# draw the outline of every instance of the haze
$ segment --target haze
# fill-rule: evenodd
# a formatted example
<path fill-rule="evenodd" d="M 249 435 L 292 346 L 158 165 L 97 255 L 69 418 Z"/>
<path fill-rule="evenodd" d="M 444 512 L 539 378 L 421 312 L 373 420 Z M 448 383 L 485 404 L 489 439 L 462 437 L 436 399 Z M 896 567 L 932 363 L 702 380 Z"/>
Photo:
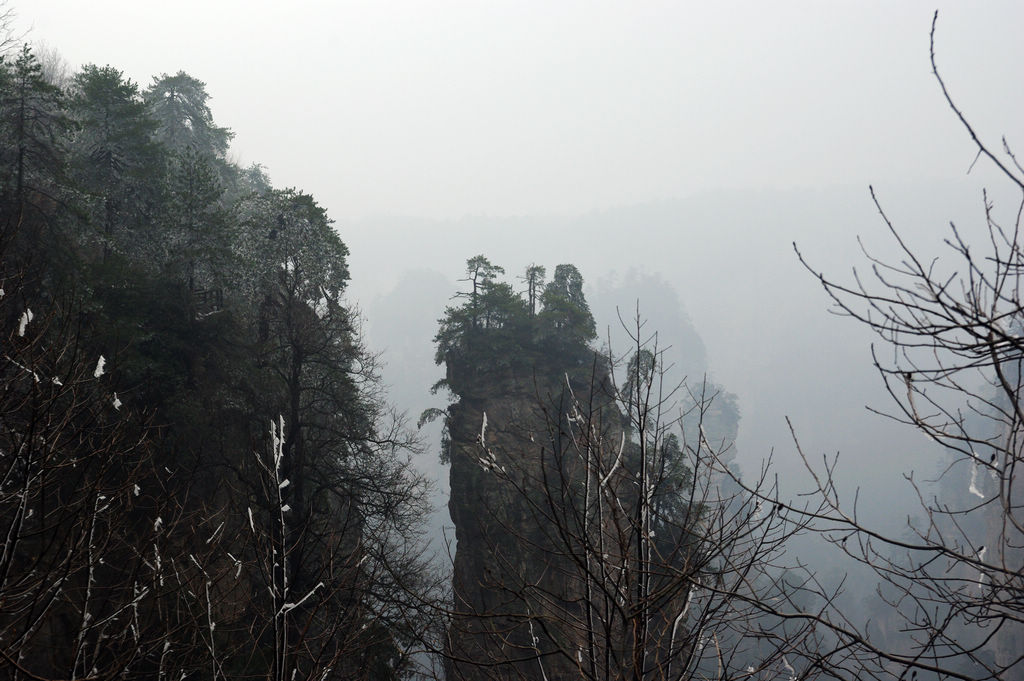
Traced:
<path fill-rule="evenodd" d="M 31 40 L 55 46 L 74 67 L 82 63 L 113 64 L 144 86 L 157 74 L 184 70 L 207 83 L 217 118 L 236 132 L 235 154 L 267 165 L 276 184 L 301 187 L 319 197 L 337 220 L 380 214 L 420 216 L 571 214 L 728 187 L 774 189 L 960 177 L 972 158 L 971 146 L 947 111 L 928 70 L 928 33 L 932 14 L 938 5 L 940 62 L 951 87 L 982 129 L 1011 134 L 1024 97 L 1011 70 L 1020 60 L 1019 36 L 1024 10 L 1018 3 L 828 2 L 779 3 L 575 2 L 186 2 L 56 1 L 14 4 Z"/>
<path fill-rule="evenodd" d="M 938 6 L 937 58 L 951 92 L 977 129 L 997 144 L 1000 135 L 1019 141 L 1024 97 L 1017 70 L 1024 57 L 1024 6 L 1016 2 L 776 2 L 682 3 L 536 2 L 140 2 L 52 0 L 14 5 L 29 40 L 56 48 L 74 69 L 85 63 L 112 64 L 145 87 L 155 75 L 183 70 L 206 82 L 216 120 L 236 133 L 231 153 L 243 163 L 262 162 L 277 186 L 294 186 L 313 194 L 328 211 L 351 252 L 351 299 L 364 308 L 370 340 L 383 350 L 399 405 L 414 413 L 428 402 L 432 329 L 468 257 L 482 252 L 514 273 L 530 262 L 576 262 L 595 292 L 637 271 L 660 277 L 671 286 L 707 351 L 706 370 L 738 397 L 743 414 L 739 449 L 751 467 L 777 447 L 784 466 L 792 451 L 783 416 L 791 415 L 814 452 L 841 450 L 893 473 L 909 468 L 921 443 L 866 414 L 864 404 L 884 402 L 870 364 L 867 335 L 848 321 L 827 316 L 827 300 L 791 251 L 795 239 L 814 265 L 838 275 L 863 262 L 855 237 L 860 233 L 884 255 L 891 246 L 866 189 L 872 183 L 897 219 L 926 248 L 937 248 L 949 220 L 977 220 L 988 171 L 981 165 L 967 176 L 976 150 L 942 97 L 929 65 L 929 29 Z M 403 280 L 407 290 L 436 293 L 432 308 L 387 304 Z M 384 324 L 398 324 L 409 340 L 404 360 Z M 656 322 L 662 300 L 640 301 Z M 625 299 L 601 303 L 603 310 L 636 305 Z"/>

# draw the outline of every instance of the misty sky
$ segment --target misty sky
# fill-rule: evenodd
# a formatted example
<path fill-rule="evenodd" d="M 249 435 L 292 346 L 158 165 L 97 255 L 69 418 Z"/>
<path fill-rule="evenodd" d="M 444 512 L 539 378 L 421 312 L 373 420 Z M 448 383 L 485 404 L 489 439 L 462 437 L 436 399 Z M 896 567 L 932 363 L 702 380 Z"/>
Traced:
<path fill-rule="evenodd" d="M 144 87 L 153 75 L 182 69 L 207 82 L 216 119 L 237 133 L 233 151 L 240 160 L 264 162 L 277 186 L 296 186 L 314 194 L 336 219 L 382 214 L 433 217 L 575 213 L 732 187 L 772 189 L 946 178 L 964 173 L 973 151 L 946 109 L 929 71 L 928 34 L 933 10 L 940 8 L 939 55 L 944 74 L 964 107 L 983 130 L 1011 133 L 1024 106 L 1018 68 L 1024 61 L 1024 2 L 775 2 L 427 1 L 405 2 L 186 0 L 170 3 L 141 0 L 13 0 L 20 27 L 32 27 L 28 38 L 57 48 L 73 67 L 87 62 L 116 65 Z"/>
<path fill-rule="evenodd" d="M 862 262 L 857 235 L 884 257 L 892 247 L 866 189 L 873 183 L 897 223 L 930 251 L 945 237 L 949 219 L 978 224 L 982 187 L 994 178 L 983 163 L 966 176 L 977 151 L 944 101 L 929 64 L 929 32 L 934 9 L 940 10 L 937 40 L 939 66 L 957 102 L 994 149 L 1003 135 L 1023 150 L 1021 66 L 1024 62 L 1024 2 L 676 2 L 522 1 L 320 2 L 93 0 L 12 1 L 28 39 L 58 49 L 73 69 L 85 63 L 112 64 L 145 87 L 153 75 L 183 70 L 206 82 L 215 119 L 237 133 L 231 152 L 241 163 L 264 163 L 275 185 L 309 191 L 327 209 L 352 252 L 352 297 L 368 311 L 411 270 L 430 268 L 457 286 L 462 261 L 481 252 L 516 271 L 529 262 L 576 262 L 591 282 L 636 268 L 658 274 L 673 286 L 706 347 L 714 377 L 739 396 L 743 417 L 739 450 L 756 463 L 774 449 L 780 465 L 795 458 L 784 419 L 792 416 L 809 452 L 846 452 L 860 473 L 905 471 L 914 445 L 863 407 L 883 401 L 864 330 L 827 314 L 828 300 L 793 255 L 795 240 L 817 267 L 841 277 Z M 417 340 L 429 363 L 432 328 L 428 321 Z M 373 341 L 386 352 L 392 339 L 371 337 Z"/>

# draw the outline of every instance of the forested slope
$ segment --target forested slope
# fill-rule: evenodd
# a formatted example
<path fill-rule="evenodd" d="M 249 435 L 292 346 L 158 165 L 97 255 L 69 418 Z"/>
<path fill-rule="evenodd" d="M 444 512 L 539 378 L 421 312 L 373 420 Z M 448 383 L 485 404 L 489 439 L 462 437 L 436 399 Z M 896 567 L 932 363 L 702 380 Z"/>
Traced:
<path fill-rule="evenodd" d="M 226 156 L 232 132 L 213 122 L 204 83 L 184 73 L 159 76 L 142 89 L 113 67 L 86 65 L 61 88 L 49 81 L 28 47 L 0 61 L 0 332 L 5 340 L 0 366 L 0 526 L 6 542 L 0 560 L 0 667 L 7 678 L 186 678 L 387 678 L 399 675 L 409 662 L 404 651 L 424 624 L 406 606 L 427 580 L 416 535 L 425 489 L 407 463 L 409 438 L 384 401 L 372 357 L 362 345 L 342 297 L 348 280 L 347 251 L 316 199 L 297 190 L 273 188 L 259 165 L 241 169 Z"/>

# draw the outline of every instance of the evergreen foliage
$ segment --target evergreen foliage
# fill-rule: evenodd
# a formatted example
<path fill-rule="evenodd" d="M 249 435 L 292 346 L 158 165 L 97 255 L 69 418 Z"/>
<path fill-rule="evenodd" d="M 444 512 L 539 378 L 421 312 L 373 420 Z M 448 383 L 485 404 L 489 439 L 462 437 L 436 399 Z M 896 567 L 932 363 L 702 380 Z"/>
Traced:
<path fill-rule="evenodd" d="M 531 265 L 521 279 L 527 283 L 526 291 L 516 291 L 511 284 L 497 279 L 505 270 L 491 263 L 484 255 L 478 255 L 467 261 L 465 282 L 470 283 L 470 290 L 458 292 L 454 298 L 465 302 L 447 307 L 434 340 L 438 346 L 434 361 L 447 365 L 446 387 L 456 394 L 465 395 L 481 377 L 510 370 L 525 375 L 535 370 L 538 374 L 567 371 L 589 373 L 593 358 L 589 343 L 596 337 L 595 324 L 583 292 L 583 279 L 575 265 L 557 265 L 553 280 L 540 292 L 545 272 L 543 267 Z"/>
<path fill-rule="evenodd" d="M 204 83 L 182 72 L 158 77 L 144 93 L 115 67 L 87 65 L 62 88 L 47 82 L 30 48 L 0 62 L 0 331 L 7 340 L 0 364 L 0 527 L 7 538 L 0 564 L 0 676 L 15 678 L 364 678 L 396 678 L 409 670 L 408 646 L 426 624 L 411 607 L 429 575 L 419 554 L 417 528 L 424 511 L 424 484 L 408 467 L 409 438 L 384 399 L 373 357 L 364 348 L 342 296 L 348 281 L 347 249 L 315 198 L 296 190 L 274 189 L 259 165 L 242 170 L 226 159 L 232 132 L 214 123 Z"/>

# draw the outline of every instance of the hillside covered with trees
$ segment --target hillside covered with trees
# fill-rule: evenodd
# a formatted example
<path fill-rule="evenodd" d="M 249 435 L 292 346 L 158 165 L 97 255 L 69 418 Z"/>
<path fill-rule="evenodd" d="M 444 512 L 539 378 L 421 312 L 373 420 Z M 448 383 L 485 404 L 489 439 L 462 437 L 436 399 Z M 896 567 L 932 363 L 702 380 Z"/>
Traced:
<path fill-rule="evenodd" d="M 109 66 L 85 66 L 62 87 L 50 82 L 28 47 L 0 61 L 0 306 L 3 329 L 0 516 L 5 543 L 0 563 L 0 664 L 9 678 L 374 678 L 398 677 L 409 661 L 403 650 L 421 634 L 422 618 L 406 607 L 429 579 L 417 533 L 425 486 L 408 464 L 410 437 L 384 401 L 374 364 L 342 299 L 348 278 L 347 251 L 315 198 L 294 189 L 272 188 L 259 165 L 241 169 L 226 157 L 231 131 L 214 123 L 204 83 L 184 73 L 159 76 L 143 89 Z"/>

